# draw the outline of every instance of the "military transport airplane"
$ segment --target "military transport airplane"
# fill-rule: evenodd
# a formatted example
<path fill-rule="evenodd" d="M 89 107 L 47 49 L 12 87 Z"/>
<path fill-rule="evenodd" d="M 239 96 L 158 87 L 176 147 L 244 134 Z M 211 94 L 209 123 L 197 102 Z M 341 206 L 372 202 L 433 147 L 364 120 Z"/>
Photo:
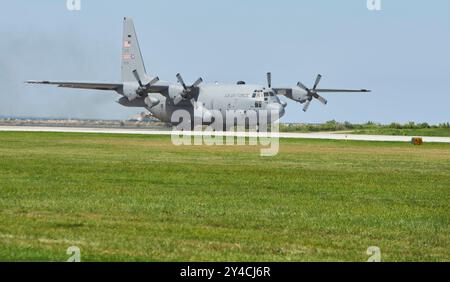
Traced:
<path fill-rule="evenodd" d="M 247 84 L 243 81 L 239 81 L 235 84 L 202 84 L 202 78 L 197 79 L 192 85 L 186 85 L 181 75 L 177 74 L 178 85 L 160 81 L 157 76 L 148 75 L 145 68 L 133 22 L 131 18 L 124 18 L 123 27 L 122 56 L 122 63 L 121 68 L 122 82 L 118 83 L 74 82 L 28 81 L 26 83 L 56 85 L 60 87 L 114 91 L 123 96 L 116 102 L 127 107 L 144 107 L 155 117 L 164 122 L 173 123 L 171 114 L 180 109 L 188 111 L 193 118 L 196 112 L 203 112 L 202 117 L 206 124 L 214 119 L 212 112 L 218 112 L 225 116 L 228 112 L 245 117 L 249 112 L 256 112 L 258 116 L 260 111 L 275 112 L 280 119 L 285 113 L 286 102 L 280 100 L 278 94 L 298 102 L 304 105 L 302 110 L 306 112 L 312 100 L 316 99 L 323 104 L 327 104 L 327 100 L 318 94 L 328 92 L 370 92 L 370 90 L 362 89 L 357 90 L 343 89 L 323 89 L 317 88 L 322 76 L 318 75 L 312 88 L 308 88 L 299 81 L 295 87 L 280 88 L 272 87 L 271 73 L 267 73 L 267 87 L 259 85 L 253 85 Z M 222 119 L 224 123 L 226 119 Z"/>

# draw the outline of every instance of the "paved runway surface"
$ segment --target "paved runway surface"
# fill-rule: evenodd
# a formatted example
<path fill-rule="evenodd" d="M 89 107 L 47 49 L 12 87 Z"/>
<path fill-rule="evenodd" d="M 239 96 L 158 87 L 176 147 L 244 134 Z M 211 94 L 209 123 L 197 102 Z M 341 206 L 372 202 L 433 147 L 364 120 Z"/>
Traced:
<path fill-rule="evenodd" d="M 33 132 L 62 132 L 85 133 L 102 133 L 125 134 L 163 135 L 170 135 L 174 133 L 173 131 L 164 131 L 140 129 L 103 128 L 62 127 L 27 126 L 0 126 L 0 131 Z M 412 137 L 413 136 L 399 136 L 377 135 L 360 135 L 336 133 L 287 133 L 282 132 L 278 133 L 274 133 L 269 137 L 292 138 L 315 139 L 351 140 L 370 141 L 387 141 L 410 142 Z M 267 137 L 267 133 L 223 132 L 218 132 L 217 136 L 227 136 L 231 135 L 240 136 L 247 136 L 256 137 L 258 136 Z M 450 143 L 450 137 L 423 137 L 423 142 L 429 142 Z M 186 132 L 187 134 L 194 135 L 209 135 L 208 133 L 202 132 Z M 174 132 L 180 134 L 182 132 Z"/>

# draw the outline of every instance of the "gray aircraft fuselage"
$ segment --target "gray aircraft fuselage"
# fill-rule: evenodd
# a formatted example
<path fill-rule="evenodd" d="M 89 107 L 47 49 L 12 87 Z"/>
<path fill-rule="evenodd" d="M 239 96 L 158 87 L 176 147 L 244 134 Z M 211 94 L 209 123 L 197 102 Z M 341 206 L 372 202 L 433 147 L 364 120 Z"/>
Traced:
<path fill-rule="evenodd" d="M 273 111 L 281 118 L 284 115 L 286 103 L 281 101 L 273 90 L 264 87 L 260 85 L 234 84 L 222 84 L 216 83 L 212 84 L 203 84 L 198 87 L 198 95 L 195 103 L 206 111 L 219 111 L 224 118 L 230 111 L 235 115 L 243 117 L 249 117 L 248 113 L 253 111 L 259 116 L 259 111 L 263 110 L 269 113 Z M 194 107 L 189 100 L 184 100 L 176 105 L 173 102 L 173 98 L 181 92 L 182 88 L 179 84 L 171 85 L 167 83 L 159 83 L 154 86 L 163 85 L 169 88 L 168 95 L 164 95 L 160 93 L 148 93 L 148 98 L 139 97 L 129 102 L 128 98 L 123 97 L 118 101 L 121 105 L 131 107 L 145 107 L 155 117 L 161 121 L 171 123 L 171 118 L 174 112 L 181 109 L 192 112 Z"/>

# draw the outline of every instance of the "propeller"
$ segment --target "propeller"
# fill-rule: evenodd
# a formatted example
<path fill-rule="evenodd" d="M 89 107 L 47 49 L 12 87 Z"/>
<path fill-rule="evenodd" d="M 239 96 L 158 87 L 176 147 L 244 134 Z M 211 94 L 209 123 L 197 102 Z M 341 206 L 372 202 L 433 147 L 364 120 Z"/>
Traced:
<path fill-rule="evenodd" d="M 268 89 L 274 93 L 274 94 L 278 94 L 277 93 L 275 89 L 272 89 L 272 76 L 271 72 L 267 72 L 267 81 Z M 279 102 L 282 106 L 284 109 L 287 105 L 287 103 L 285 101 L 281 100 Z"/>
<path fill-rule="evenodd" d="M 136 93 L 140 96 L 144 96 L 150 89 L 150 87 L 159 81 L 159 77 L 157 77 L 153 78 L 150 82 L 145 85 L 143 84 L 137 71 L 138 70 L 133 70 L 133 72 L 132 72 L 139 85 L 139 87 L 136 91 Z"/>
<path fill-rule="evenodd" d="M 177 73 L 176 77 L 177 77 L 178 82 L 182 85 L 183 89 L 183 90 L 178 96 L 174 97 L 173 101 L 175 105 L 176 105 L 183 100 L 188 99 L 190 99 L 193 106 L 196 107 L 196 101 L 194 97 L 193 96 L 193 91 L 198 90 L 198 86 L 204 81 L 201 77 L 196 80 L 191 86 L 187 86 L 184 81 L 180 73 Z"/>
<path fill-rule="evenodd" d="M 309 107 L 310 104 L 312 99 L 314 98 L 318 100 L 323 104 L 327 104 L 327 100 L 318 94 L 316 90 L 319 83 L 320 83 L 322 76 L 319 74 L 318 74 L 315 81 L 314 85 L 312 89 L 307 88 L 305 85 L 300 82 L 297 83 L 297 86 L 301 88 L 307 92 L 307 100 L 304 106 L 303 111 L 305 111 L 306 112 Z"/>

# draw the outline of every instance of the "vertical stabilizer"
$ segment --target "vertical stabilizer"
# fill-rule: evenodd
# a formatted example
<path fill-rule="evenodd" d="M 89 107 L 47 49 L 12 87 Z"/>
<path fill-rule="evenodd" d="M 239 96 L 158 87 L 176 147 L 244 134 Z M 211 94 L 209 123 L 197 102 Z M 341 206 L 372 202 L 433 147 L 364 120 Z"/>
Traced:
<path fill-rule="evenodd" d="M 122 57 L 121 74 L 123 82 L 132 81 L 137 81 L 133 74 L 134 69 L 138 72 L 139 76 L 143 78 L 146 77 L 146 72 L 142 56 L 140 49 L 132 18 L 124 18 L 123 29 L 122 52 Z"/>

